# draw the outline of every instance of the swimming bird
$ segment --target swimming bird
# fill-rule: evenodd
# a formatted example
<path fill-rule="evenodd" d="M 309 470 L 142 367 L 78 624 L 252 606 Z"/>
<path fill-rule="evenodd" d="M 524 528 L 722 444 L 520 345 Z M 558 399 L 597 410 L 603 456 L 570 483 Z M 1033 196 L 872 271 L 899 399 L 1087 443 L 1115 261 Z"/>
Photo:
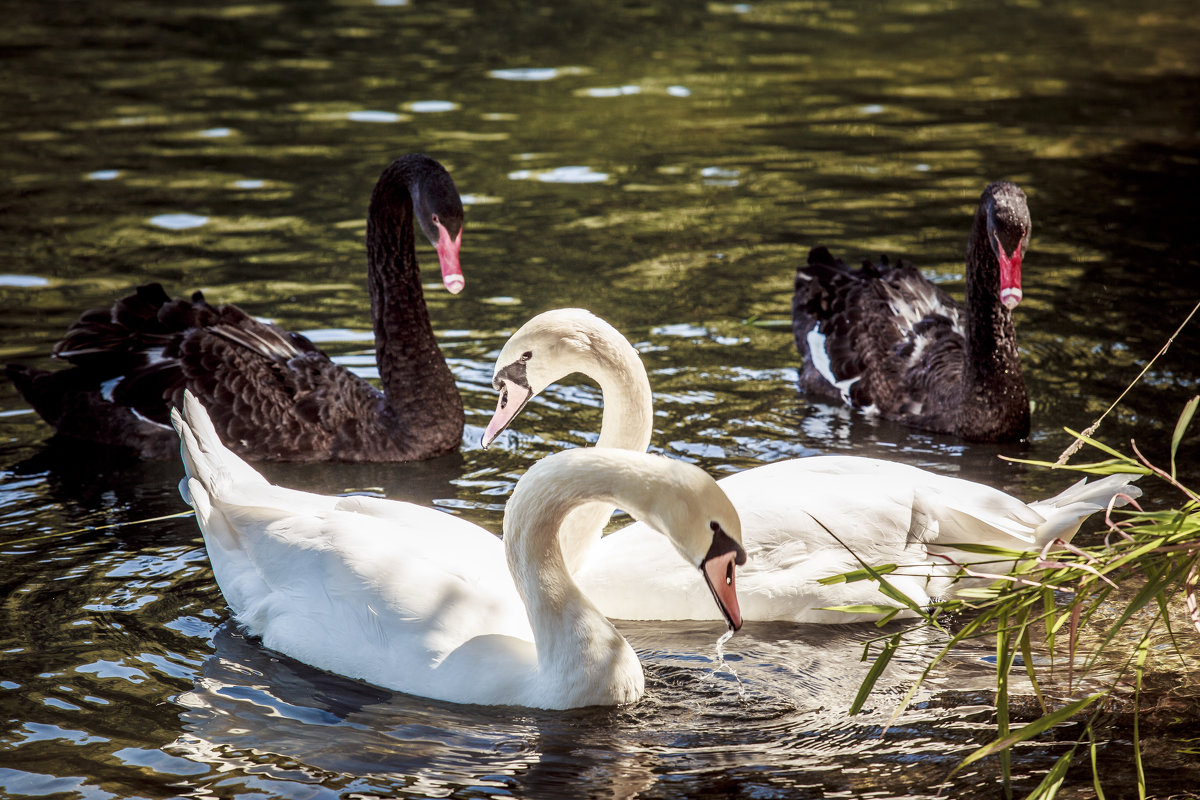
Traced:
<path fill-rule="evenodd" d="M 9 363 L 6 373 L 33 408 L 64 437 L 130 450 L 148 460 L 170 458 L 177 452 L 178 438 L 169 423 L 169 413 L 188 389 L 203 400 L 222 438 L 238 453 L 253 460 L 395 462 L 427 459 L 458 448 L 464 424 L 462 404 L 453 376 L 437 344 L 425 304 L 414 245 L 414 221 L 438 252 L 444 286 L 455 294 L 465 285 L 459 262 L 463 220 L 461 199 L 451 176 L 436 160 L 417 153 L 394 160 L 381 174 L 372 193 L 367 216 L 367 266 L 377 361 L 383 392 L 330 359 L 307 338 L 256 318 L 234 305 L 211 306 L 200 292 L 173 301 L 158 283 L 143 285 L 111 308 L 86 311 L 54 348 L 54 355 L 72 363 L 70 369 L 46 371 Z"/>
<path fill-rule="evenodd" d="M 796 270 L 793 303 L 793 338 L 804 361 L 798 381 L 802 390 L 922 429 L 954 434 L 972 442 L 1023 440 L 1030 431 L 1030 406 L 1019 357 L 1012 311 L 1022 299 L 1021 266 L 1030 241 L 1031 223 L 1025 193 L 1013 183 L 1001 181 L 988 185 L 981 196 L 967 243 L 964 307 L 959 305 L 906 261 L 892 265 L 884 255 L 878 264 L 867 262 L 854 271 L 821 246 L 810 251 L 807 265 Z"/>
<path fill-rule="evenodd" d="M 906 464 L 854 456 L 821 456 L 784 460 L 735 473 L 718 481 L 738 511 L 749 561 L 739 575 L 739 599 L 744 619 L 836 623 L 878 619 L 886 612 L 829 610 L 836 607 L 882 606 L 912 612 L 869 580 L 824 584 L 820 580 L 869 566 L 897 565 L 886 580 L 919 607 L 953 597 L 961 589 L 990 583 L 990 578 L 959 578 L 960 565 L 973 565 L 981 573 L 1006 573 L 1013 564 L 958 548 L 961 543 L 1035 552 L 1058 538 L 1069 542 L 1086 518 L 1112 502 L 1119 506 L 1141 494 L 1128 474 L 1073 485 L 1054 497 L 1028 503 L 987 485 L 935 473 Z M 482 437 L 486 448 L 512 423 L 531 398 L 568 374 L 581 373 L 598 382 L 603 395 L 603 415 L 597 446 L 646 450 L 653 431 L 652 395 L 646 372 L 636 349 L 610 324 L 583 309 L 558 309 L 535 316 L 509 338 L 496 360 L 493 383 L 499 395 L 496 410 Z M 709 619 L 713 613 L 658 538 L 637 522 L 600 538 L 614 510 L 612 504 L 596 502 L 576 509 L 563 525 L 562 552 L 577 581 L 607 616 L 620 619 Z"/>
<path fill-rule="evenodd" d="M 503 542 L 473 523 L 428 507 L 364 496 L 324 496 L 275 486 L 222 445 L 200 402 L 186 392 L 182 411 L 172 411 L 187 474 L 179 486 L 186 501 L 194 507 L 215 577 L 237 621 L 270 648 L 322 669 L 414 695 L 462 703 L 514 705 L 556 709 L 635 702 L 644 692 L 644 675 L 635 651 L 571 578 L 558 545 L 560 522 L 579 503 L 598 501 L 621 506 L 656 532 L 697 584 L 703 583 L 730 630 L 741 626 L 735 579 L 736 566 L 745 562 L 737 513 L 717 484 L 698 467 L 658 456 L 615 449 L 591 448 L 554 454 L 533 465 L 518 482 L 505 509 Z"/>

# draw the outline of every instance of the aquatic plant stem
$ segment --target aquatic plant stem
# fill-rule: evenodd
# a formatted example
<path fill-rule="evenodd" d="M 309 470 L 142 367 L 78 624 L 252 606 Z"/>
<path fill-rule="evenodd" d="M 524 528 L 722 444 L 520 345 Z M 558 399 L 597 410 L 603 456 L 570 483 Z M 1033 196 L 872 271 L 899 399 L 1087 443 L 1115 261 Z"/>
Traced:
<path fill-rule="evenodd" d="M 1108 408 L 1060 454 L 1055 464 L 1064 465 L 1082 447 L 1087 437 L 1091 437 L 1098 428 L 1104 418 L 1121 402 L 1126 395 L 1142 378 L 1159 358 L 1167 351 L 1184 328 L 1200 309 L 1200 302 L 1199 301 L 1171 336 L 1167 340 L 1159 351 L 1145 366 L 1137 376 Z"/>
<path fill-rule="evenodd" d="M 53 538 L 83 533 L 126 527 L 194 516 L 195 510 L 190 510 L 183 512 L 128 522 L 114 523 L 98 526 L 87 526 L 70 530 L 50 533 L 3 542 L 5 546 L 20 545 Z"/>

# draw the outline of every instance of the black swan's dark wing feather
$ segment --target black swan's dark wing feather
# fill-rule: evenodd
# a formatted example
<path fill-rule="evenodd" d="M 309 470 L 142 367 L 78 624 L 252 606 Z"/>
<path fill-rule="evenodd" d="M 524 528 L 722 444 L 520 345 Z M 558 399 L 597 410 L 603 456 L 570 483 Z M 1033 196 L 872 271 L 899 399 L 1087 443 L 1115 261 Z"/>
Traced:
<path fill-rule="evenodd" d="M 193 391 L 205 405 L 222 440 L 248 458 L 284 460 L 407 461 L 441 455 L 460 446 L 464 423 L 462 403 L 452 374 L 436 342 L 422 292 L 414 242 L 414 223 L 436 247 L 446 287 L 457 292 L 463 284 L 458 258 L 463 218 L 461 199 L 449 173 L 430 157 L 412 152 L 386 166 L 372 192 L 367 215 L 367 282 L 371 300 L 376 356 L 387 395 L 331 361 L 306 338 L 255 319 L 235 306 L 211 306 L 198 291 L 189 299 L 171 299 L 160 284 L 146 284 L 107 308 L 85 312 L 55 348 L 55 355 L 73 364 L 60 375 L 10 364 L 9 377 L 39 414 L 66 436 L 132 449 L 146 457 L 168 457 L 178 444 L 169 424 L 169 410 L 180 403 L 185 389 Z"/>
<path fill-rule="evenodd" d="M 946 294 L 925 279 L 915 267 L 905 261 L 892 265 L 884 255 L 878 263 L 866 261 L 857 270 L 848 267 L 823 246 L 811 250 L 807 265 L 797 270 L 793 303 L 793 330 L 796 344 L 805 361 L 800 378 L 801 387 L 810 392 L 842 399 L 856 407 L 872 409 L 885 416 L 925 417 L 930 413 L 931 395 L 958 384 L 962 353 L 961 310 Z"/>
<path fill-rule="evenodd" d="M 234 330 L 224 326 L 191 334 L 183 340 L 180 358 L 187 386 L 207 405 L 216 430 L 231 448 L 269 458 L 292 460 L 394 460 L 398 439 L 404 439 L 405 426 L 394 414 L 381 392 L 343 367 L 336 365 L 306 340 L 307 348 L 286 350 L 283 330 L 257 322 L 258 327 L 240 326 Z M 182 386 L 175 386 L 172 403 L 182 402 Z"/>
<path fill-rule="evenodd" d="M 184 389 L 191 389 L 206 406 L 221 437 L 233 449 L 256 458 L 298 460 L 337 460 L 339 452 L 359 458 L 354 449 L 382 453 L 392 441 L 378 433 L 378 419 L 385 406 L 381 392 L 330 360 L 305 337 L 255 319 L 235 306 L 211 306 L 198 291 L 190 299 L 170 299 L 159 284 L 149 284 L 115 302 L 111 309 L 85 311 L 56 347 L 54 353 L 74 366 L 53 373 L 12 366 L 8 374 L 35 409 L 64 435 L 135 449 L 147 457 L 165 457 L 178 449 L 177 437 L 168 425 L 171 406 L 181 403 Z"/>
<path fill-rule="evenodd" d="M 840 398 L 845 402 L 918 427 L 956 434 L 973 441 L 1006 441 L 1027 437 L 1030 423 L 1029 402 L 1022 375 L 1011 310 L 1021 300 L 1020 271 L 1032 229 L 1025 193 L 1013 183 L 1001 180 L 988 185 L 981 194 L 967 242 L 965 282 L 966 312 L 909 264 L 868 263 L 853 271 L 822 246 L 811 250 L 807 266 L 797 269 L 793 302 L 793 331 L 797 347 L 804 360 L 799 383 L 806 391 Z"/>

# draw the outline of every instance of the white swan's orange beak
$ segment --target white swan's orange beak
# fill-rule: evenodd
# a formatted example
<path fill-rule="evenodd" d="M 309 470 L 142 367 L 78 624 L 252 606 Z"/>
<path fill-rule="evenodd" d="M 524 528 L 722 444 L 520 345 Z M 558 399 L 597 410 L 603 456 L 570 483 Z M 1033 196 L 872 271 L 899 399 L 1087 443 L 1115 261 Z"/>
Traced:
<path fill-rule="evenodd" d="M 460 293 L 465 285 L 465 279 L 462 273 L 459 260 L 459 252 L 461 247 L 462 233 L 460 228 L 457 237 L 452 239 L 447 230 L 439 221 L 435 221 L 439 234 L 436 250 L 439 259 L 443 283 L 446 289 L 452 294 Z"/>
<path fill-rule="evenodd" d="M 485 450 L 520 412 L 532 396 L 532 392 L 530 388 L 506 381 L 500 386 L 497 408 L 482 437 L 481 445 Z"/>
<path fill-rule="evenodd" d="M 732 550 L 706 559 L 701 566 L 706 581 L 731 630 L 737 631 L 743 624 L 736 592 L 735 573 L 739 552 Z M 743 554 L 742 561 L 746 559 Z"/>

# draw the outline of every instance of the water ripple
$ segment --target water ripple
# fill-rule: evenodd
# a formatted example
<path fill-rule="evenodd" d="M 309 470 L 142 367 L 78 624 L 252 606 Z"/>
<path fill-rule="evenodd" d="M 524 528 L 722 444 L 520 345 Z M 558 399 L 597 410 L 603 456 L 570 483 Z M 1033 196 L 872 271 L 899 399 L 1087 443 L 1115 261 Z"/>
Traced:
<path fill-rule="evenodd" d="M 596 171 L 586 166 L 563 166 L 546 170 L 519 170 L 508 173 L 508 177 L 513 180 L 534 180 L 549 183 L 570 183 L 577 184 L 598 183 L 607 181 L 610 176 L 606 173 Z"/>
<path fill-rule="evenodd" d="M 169 230 L 188 230 L 206 225 L 209 221 L 209 217 L 190 213 L 169 213 L 154 216 L 148 220 L 152 225 Z"/>
<path fill-rule="evenodd" d="M 24 288 L 36 288 L 50 286 L 50 281 L 44 277 L 27 275 L 11 274 L 0 274 L 0 286 L 4 286 Z"/>
<path fill-rule="evenodd" d="M 358 110 L 345 113 L 346 118 L 355 122 L 380 123 L 395 123 L 405 120 L 404 116 L 398 113 L 380 110 Z"/>

